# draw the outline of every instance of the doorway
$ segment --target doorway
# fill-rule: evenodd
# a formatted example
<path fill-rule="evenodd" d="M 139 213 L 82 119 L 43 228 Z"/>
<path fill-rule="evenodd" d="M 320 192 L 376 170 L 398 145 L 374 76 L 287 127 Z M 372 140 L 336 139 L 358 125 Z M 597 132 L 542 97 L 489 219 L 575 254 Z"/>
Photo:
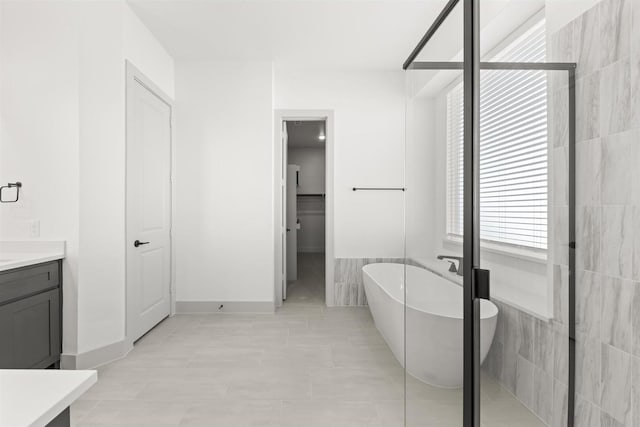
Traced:
<path fill-rule="evenodd" d="M 274 190 L 275 202 L 275 266 L 274 297 L 277 307 L 289 302 L 333 305 L 333 199 L 332 195 L 333 181 L 332 149 L 333 145 L 332 111 L 276 111 L 275 157 L 276 185 Z"/>
<path fill-rule="evenodd" d="M 287 168 L 286 193 L 286 250 L 287 282 L 283 292 L 283 300 L 298 303 L 325 303 L 325 231 L 326 135 L 326 120 L 286 120 Z"/>
<path fill-rule="evenodd" d="M 131 64 L 127 63 L 126 162 L 126 322 L 126 335 L 130 345 L 171 314 L 171 271 L 172 254 L 171 245 L 172 190 L 171 179 L 172 141 L 172 100 Z"/>

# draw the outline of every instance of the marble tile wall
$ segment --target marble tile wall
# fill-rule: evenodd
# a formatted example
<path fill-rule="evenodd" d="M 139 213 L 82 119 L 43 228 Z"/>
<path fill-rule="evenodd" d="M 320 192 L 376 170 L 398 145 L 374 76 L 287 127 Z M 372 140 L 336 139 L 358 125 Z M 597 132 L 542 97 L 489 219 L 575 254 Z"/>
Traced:
<path fill-rule="evenodd" d="M 640 0 L 604 0 L 549 38 L 548 61 L 577 62 L 576 179 L 577 270 L 576 275 L 576 426 L 638 426 L 640 418 L 640 386 L 634 387 L 640 356 L 640 316 L 634 308 L 640 306 L 640 169 L 640 35 L 632 35 L 632 27 L 640 25 Z M 568 308 L 567 301 L 567 195 L 566 170 L 567 140 L 566 76 L 558 75 L 549 77 L 550 199 L 550 254 L 553 261 L 554 317 L 549 323 L 502 304 L 496 339 L 484 367 L 542 420 L 550 426 L 566 425 Z"/>
<path fill-rule="evenodd" d="M 373 263 L 404 263 L 404 258 L 336 258 L 334 261 L 334 304 L 337 306 L 365 306 L 367 303 L 363 282 L 362 269 L 365 265 Z"/>
<path fill-rule="evenodd" d="M 500 313 L 494 341 L 482 368 L 496 379 L 531 411 L 547 425 L 557 427 L 566 426 L 567 413 L 568 369 L 568 347 L 567 324 L 556 320 L 548 321 L 540 319 L 506 304 L 494 301 L 498 307 Z"/>
<path fill-rule="evenodd" d="M 576 426 L 640 426 L 640 416 L 640 260 L 640 0 L 603 0 L 551 37 L 549 60 L 578 62 L 577 72 L 576 217 L 577 232 L 576 315 L 577 346 L 576 353 Z"/>

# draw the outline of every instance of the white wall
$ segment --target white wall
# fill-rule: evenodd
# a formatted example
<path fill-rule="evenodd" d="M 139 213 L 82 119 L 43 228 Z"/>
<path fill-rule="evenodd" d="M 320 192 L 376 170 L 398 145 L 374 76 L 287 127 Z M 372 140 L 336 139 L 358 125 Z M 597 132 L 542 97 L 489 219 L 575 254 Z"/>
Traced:
<path fill-rule="evenodd" d="M 404 194 L 400 192 L 353 192 L 352 187 L 404 187 L 404 72 L 297 70 L 286 70 L 276 69 L 274 79 L 275 109 L 292 110 L 333 110 L 335 127 L 334 146 L 334 182 L 335 206 L 334 210 L 335 258 L 402 257 L 404 253 Z"/>
<path fill-rule="evenodd" d="M 0 56 L 2 60 L 1 84 L 3 96 L 1 102 L 0 181 L 21 180 L 24 184 L 24 196 L 19 204 L 0 208 L 0 238 L 30 239 L 27 224 L 33 220 L 40 221 L 41 238 L 67 240 L 67 258 L 64 263 L 63 353 L 73 355 L 124 340 L 124 271 L 125 59 L 129 59 L 150 75 L 159 75 L 161 88 L 171 94 L 173 66 L 171 58 L 131 14 L 128 4 L 118 1 L 78 2 L 67 1 L 53 2 L 1 2 L 2 24 Z"/>
<path fill-rule="evenodd" d="M 178 62 L 176 69 L 176 124 L 178 144 L 176 150 L 176 208 L 175 229 L 177 260 L 177 301 L 273 301 L 274 254 L 273 243 L 273 142 L 272 67 L 270 62 L 204 62 Z"/>
<path fill-rule="evenodd" d="M 68 5 L 44 2 L 0 2 L 2 20 L 0 24 L 0 55 L 2 68 L 0 74 L 0 183 L 23 181 L 20 203 L 0 205 L 0 238 L 19 239 L 29 237 L 28 222 L 35 220 L 40 221 L 40 235 L 43 239 L 67 241 L 67 258 L 64 263 L 64 289 L 65 295 L 64 324 L 64 350 L 75 352 L 77 346 L 75 308 L 77 289 L 78 237 L 78 154 L 79 150 L 78 85 L 78 27 L 68 23 L 76 20 L 76 10 Z"/>
<path fill-rule="evenodd" d="M 80 280 L 78 311 L 78 349 L 80 353 L 123 340 L 125 332 L 125 166 L 125 60 L 129 60 L 155 83 L 165 93 L 172 95 L 174 90 L 173 59 L 142 24 L 126 3 L 104 1 L 80 4 L 80 16 L 79 65 L 80 69 L 79 92 L 80 134 L 80 193 L 79 197 L 80 219 L 80 258 L 78 275 Z"/>
<path fill-rule="evenodd" d="M 123 201 L 124 175 L 124 103 L 122 33 L 122 8 L 120 4 L 100 2 L 94 4 L 86 3 L 79 5 L 80 18 L 79 59 L 79 122 L 80 136 L 79 159 L 80 178 L 79 185 L 79 232 L 78 349 L 79 353 L 122 340 L 124 336 L 124 205 Z"/>
<path fill-rule="evenodd" d="M 142 22 L 129 6 L 125 4 L 123 11 L 123 39 L 124 57 L 131 61 L 141 71 L 158 87 L 170 98 L 175 98 L 175 72 L 174 60 Z"/>

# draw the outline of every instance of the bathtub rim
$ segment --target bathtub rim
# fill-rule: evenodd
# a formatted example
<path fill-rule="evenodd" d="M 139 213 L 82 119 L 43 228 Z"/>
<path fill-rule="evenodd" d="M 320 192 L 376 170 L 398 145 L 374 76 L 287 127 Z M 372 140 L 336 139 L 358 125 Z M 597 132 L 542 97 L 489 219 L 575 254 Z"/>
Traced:
<path fill-rule="evenodd" d="M 464 320 L 464 316 L 463 312 L 460 316 L 454 316 L 435 313 L 421 309 L 403 301 L 397 299 L 383 286 L 381 286 L 367 270 L 367 267 L 377 265 L 382 265 L 403 266 L 403 294 L 406 295 L 406 273 L 407 269 L 421 270 L 426 272 L 446 281 L 450 285 L 460 287 L 462 286 L 458 283 L 432 271 L 426 268 L 400 263 L 389 263 L 382 262 L 378 263 L 371 263 L 362 267 L 362 272 L 367 274 L 388 297 L 410 309 L 426 314 L 454 320 Z M 483 317 L 481 313 L 481 320 L 487 320 L 498 316 L 499 312 L 498 306 L 492 300 L 483 300 L 490 304 L 484 304 L 491 308 L 490 309 L 491 313 Z"/>

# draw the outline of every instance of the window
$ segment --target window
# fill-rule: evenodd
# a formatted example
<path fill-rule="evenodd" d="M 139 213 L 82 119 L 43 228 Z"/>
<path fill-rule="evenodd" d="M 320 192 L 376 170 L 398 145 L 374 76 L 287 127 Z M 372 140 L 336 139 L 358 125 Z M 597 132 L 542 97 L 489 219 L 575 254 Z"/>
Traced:
<path fill-rule="evenodd" d="M 486 70 L 481 73 L 480 138 L 480 236 L 482 241 L 515 246 L 538 251 L 545 251 L 547 247 L 548 159 L 547 116 L 547 77 L 545 71 L 494 71 Z M 460 82 L 447 95 L 447 232 L 450 237 L 459 237 L 463 235 L 463 88 Z M 492 57 L 491 61 L 518 62 L 545 62 L 545 22 L 541 21 L 520 37 Z"/>

